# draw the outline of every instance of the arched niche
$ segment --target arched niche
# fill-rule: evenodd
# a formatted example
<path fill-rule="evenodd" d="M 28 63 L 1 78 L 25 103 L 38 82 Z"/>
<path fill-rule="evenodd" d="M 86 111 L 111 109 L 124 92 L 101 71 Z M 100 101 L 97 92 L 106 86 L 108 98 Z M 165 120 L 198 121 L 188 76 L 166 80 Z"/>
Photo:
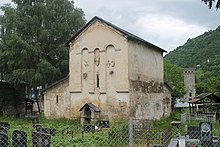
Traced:
<path fill-rule="evenodd" d="M 94 64 L 97 66 L 101 65 L 100 64 L 100 52 L 99 48 L 96 48 L 94 51 Z"/>

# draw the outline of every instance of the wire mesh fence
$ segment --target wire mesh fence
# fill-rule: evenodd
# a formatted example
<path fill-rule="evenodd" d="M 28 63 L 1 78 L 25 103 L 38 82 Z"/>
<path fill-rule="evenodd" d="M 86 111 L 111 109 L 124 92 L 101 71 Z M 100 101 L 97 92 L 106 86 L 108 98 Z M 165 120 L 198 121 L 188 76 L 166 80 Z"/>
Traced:
<path fill-rule="evenodd" d="M 103 126 L 90 125 L 92 124 L 85 125 L 77 124 L 69 125 L 65 126 L 53 127 L 48 128 L 38 122 L 34 122 L 34 123 L 21 128 L 16 128 L 10 125 L 10 122 L 0 122 L 0 147 L 27 147 L 31 146 L 36 147 L 60 147 L 64 146 L 83 147 L 113 147 L 144 146 L 152 146 L 156 144 L 168 144 L 169 140 L 171 139 L 170 135 L 171 131 L 167 132 L 154 129 L 151 124 L 145 121 L 132 119 L 128 122 L 124 123 L 120 123 L 112 125 Z"/>
<path fill-rule="evenodd" d="M 0 122 L 0 146 L 3 147 L 46 147 L 100 147 L 143 147 L 168 147 L 173 139 L 177 139 L 180 144 L 180 138 L 184 136 L 185 146 L 189 146 L 192 144 L 204 147 L 213 147 L 220 146 L 220 138 L 217 136 L 220 136 L 220 131 L 213 126 L 211 131 L 208 131 L 206 127 L 202 133 L 200 125 L 192 126 L 188 124 L 184 124 L 178 127 L 170 127 L 164 130 L 160 130 L 159 128 L 155 128 L 151 122 L 146 120 L 131 119 L 125 123 L 120 123 L 112 125 L 104 126 L 100 126 L 89 124 L 81 125 L 80 123 L 76 124 L 68 125 L 61 125 L 48 127 L 44 124 L 37 123 L 31 124 L 21 128 L 16 128 L 11 125 L 10 126 L 10 122 Z"/>

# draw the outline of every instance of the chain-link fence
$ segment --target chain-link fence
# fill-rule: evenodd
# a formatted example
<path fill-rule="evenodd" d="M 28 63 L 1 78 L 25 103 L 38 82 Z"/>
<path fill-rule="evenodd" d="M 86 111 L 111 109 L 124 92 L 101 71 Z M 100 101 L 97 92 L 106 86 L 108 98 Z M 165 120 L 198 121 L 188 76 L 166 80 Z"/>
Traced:
<path fill-rule="evenodd" d="M 41 124 L 37 121 L 32 121 L 35 123 L 28 126 L 26 126 L 21 129 L 17 129 L 10 126 L 10 122 L 1 122 L 0 137 L 0 146 L 3 147 L 27 147 L 31 146 L 36 147 L 68 147 L 102 147 L 102 146 L 109 147 L 115 147 L 142 146 L 167 145 L 171 138 L 172 130 L 163 131 L 153 128 L 151 123 L 146 121 L 140 120 L 130 119 L 130 121 L 116 124 L 112 125 L 104 125 L 98 126 L 89 124 L 87 125 L 83 125 L 77 124 L 65 126 L 60 126 L 57 128 L 48 128 Z"/>
<path fill-rule="evenodd" d="M 65 125 L 54 128 L 52 127 L 48 128 L 38 122 L 34 122 L 34 123 L 18 129 L 10 126 L 10 122 L 0 122 L 0 147 L 27 147 L 31 146 L 36 147 L 90 147 L 133 147 L 165 147 L 169 146 L 173 141 L 176 145 L 181 143 L 181 139 L 184 138 L 185 146 L 189 146 L 192 144 L 204 147 L 215 147 L 220 146 L 220 140 L 218 136 L 220 136 L 220 132 L 212 127 L 209 131 L 206 125 L 201 132 L 201 125 L 193 126 L 187 124 L 183 124 L 178 127 L 170 127 L 164 130 L 159 130 L 161 129 L 153 127 L 152 122 L 144 120 L 130 119 L 128 122 L 111 125 L 104 125 L 98 126 L 90 124 L 86 125 L 74 124 L 65 126 Z M 174 145 L 169 147 L 175 147 Z"/>

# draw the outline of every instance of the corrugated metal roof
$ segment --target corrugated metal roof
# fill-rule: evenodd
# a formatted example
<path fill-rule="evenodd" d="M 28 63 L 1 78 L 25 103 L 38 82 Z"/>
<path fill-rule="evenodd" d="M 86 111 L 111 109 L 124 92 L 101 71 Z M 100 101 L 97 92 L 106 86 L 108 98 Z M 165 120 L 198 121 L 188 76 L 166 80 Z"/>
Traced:
<path fill-rule="evenodd" d="M 133 40 L 144 43 L 145 44 L 149 46 L 153 47 L 158 50 L 163 52 L 167 52 L 165 50 L 145 40 L 131 33 L 126 31 L 111 23 L 107 21 L 103 20 L 103 19 L 96 16 L 94 17 L 81 29 L 66 42 L 66 45 L 69 46 L 69 43 L 74 39 L 85 29 L 94 22 L 97 21 L 99 21 L 113 28 L 121 33 L 126 36 L 127 39 Z"/>

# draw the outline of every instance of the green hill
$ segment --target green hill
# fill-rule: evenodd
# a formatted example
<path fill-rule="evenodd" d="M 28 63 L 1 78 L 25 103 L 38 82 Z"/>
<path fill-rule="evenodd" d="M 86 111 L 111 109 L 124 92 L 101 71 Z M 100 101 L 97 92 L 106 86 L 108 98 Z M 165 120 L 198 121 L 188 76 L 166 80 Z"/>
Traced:
<path fill-rule="evenodd" d="M 196 68 L 196 83 L 197 93 L 206 92 L 212 92 L 219 95 L 220 93 L 220 26 L 215 30 L 209 31 L 205 33 L 204 34 L 192 39 L 188 39 L 186 43 L 184 45 L 177 48 L 173 51 L 169 53 L 165 56 L 165 60 L 169 61 L 170 63 L 174 64 L 183 68 L 189 68 L 193 67 Z"/>
<path fill-rule="evenodd" d="M 178 47 L 173 51 L 169 53 L 165 56 L 165 59 L 170 61 L 171 63 L 175 64 L 184 68 L 192 67 L 196 67 L 196 65 L 202 65 L 207 64 L 207 61 L 215 60 L 216 56 L 220 57 L 220 26 L 215 30 L 207 32 L 202 35 L 192 39 L 188 39 L 186 43 L 182 46 Z"/>

